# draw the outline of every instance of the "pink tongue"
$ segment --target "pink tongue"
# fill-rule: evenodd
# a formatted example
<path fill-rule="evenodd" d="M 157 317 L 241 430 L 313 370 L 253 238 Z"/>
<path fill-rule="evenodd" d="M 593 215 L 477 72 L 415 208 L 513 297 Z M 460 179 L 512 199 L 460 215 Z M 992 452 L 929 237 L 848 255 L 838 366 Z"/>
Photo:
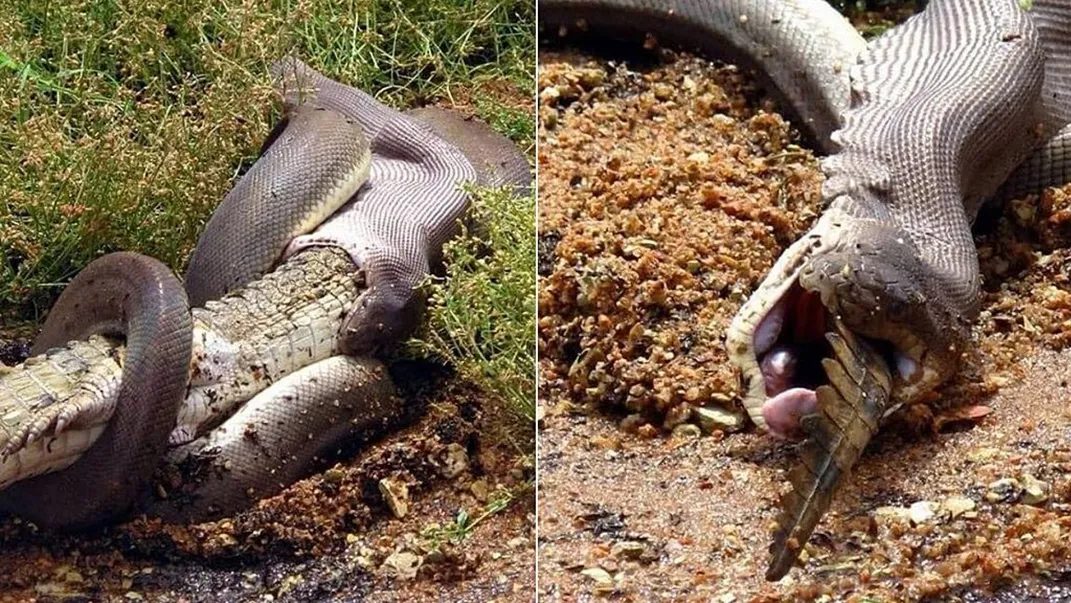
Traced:
<path fill-rule="evenodd" d="M 817 399 L 814 390 L 802 388 L 792 388 L 780 393 L 764 402 L 762 409 L 762 414 L 772 435 L 781 439 L 796 440 L 801 439 L 804 435 L 799 425 L 800 418 L 804 415 L 811 414 L 817 411 Z"/>

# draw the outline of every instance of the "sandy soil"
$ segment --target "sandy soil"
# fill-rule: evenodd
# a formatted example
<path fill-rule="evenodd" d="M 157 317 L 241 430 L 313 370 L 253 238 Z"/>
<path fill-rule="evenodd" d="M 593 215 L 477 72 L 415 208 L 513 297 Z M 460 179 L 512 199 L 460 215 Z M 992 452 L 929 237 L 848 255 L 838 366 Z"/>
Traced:
<path fill-rule="evenodd" d="M 762 581 L 778 500 L 794 450 L 738 424 L 738 377 L 722 350 L 723 333 L 734 313 L 786 245 L 807 228 L 819 211 L 817 163 L 785 122 L 736 69 L 660 52 L 657 59 L 609 62 L 570 52 L 542 52 L 540 59 L 540 311 L 541 393 L 539 591 L 548 600 L 575 601 L 606 595 L 621 600 L 773 600 L 1057 600 L 1069 575 L 1071 420 L 1066 402 L 1071 353 L 1061 352 L 1071 335 L 1071 286 L 1067 270 L 1071 187 L 1009 204 L 982 217 L 976 231 L 987 286 L 977 348 L 961 376 L 937 394 L 899 414 L 875 442 L 811 540 L 803 566 L 775 585 Z M 697 407 L 719 411 L 720 425 L 698 421 Z"/>

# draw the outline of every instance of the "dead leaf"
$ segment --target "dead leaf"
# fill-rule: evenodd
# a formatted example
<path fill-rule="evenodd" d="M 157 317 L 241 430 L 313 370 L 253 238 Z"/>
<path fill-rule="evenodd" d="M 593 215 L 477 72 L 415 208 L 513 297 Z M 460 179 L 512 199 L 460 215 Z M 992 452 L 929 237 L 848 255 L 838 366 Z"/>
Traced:
<path fill-rule="evenodd" d="M 940 412 L 934 419 L 934 430 L 938 432 L 942 431 L 945 427 L 951 424 L 965 423 L 976 423 L 986 416 L 992 413 L 992 408 L 982 405 L 971 405 Z"/>

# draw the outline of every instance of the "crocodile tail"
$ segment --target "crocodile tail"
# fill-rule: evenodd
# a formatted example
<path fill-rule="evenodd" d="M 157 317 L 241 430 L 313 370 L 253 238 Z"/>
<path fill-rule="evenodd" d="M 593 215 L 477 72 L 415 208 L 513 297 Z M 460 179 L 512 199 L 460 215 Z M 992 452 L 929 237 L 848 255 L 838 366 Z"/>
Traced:
<path fill-rule="evenodd" d="M 782 511 L 770 550 L 771 560 L 765 579 L 772 581 L 779 580 L 790 570 L 821 518 L 829 508 L 834 495 L 875 433 L 887 406 L 891 389 L 891 378 L 885 361 L 869 345 L 853 336 L 839 320 L 833 320 L 837 331 L 825 335 L 833 350 L 833 356 L 822 361 L 829 383 L 816 389 L 818 411 L 800 421 L 808 437 L 801 446 L 800 459 L 788 476 L 793 489 L 782 498 Z"/>

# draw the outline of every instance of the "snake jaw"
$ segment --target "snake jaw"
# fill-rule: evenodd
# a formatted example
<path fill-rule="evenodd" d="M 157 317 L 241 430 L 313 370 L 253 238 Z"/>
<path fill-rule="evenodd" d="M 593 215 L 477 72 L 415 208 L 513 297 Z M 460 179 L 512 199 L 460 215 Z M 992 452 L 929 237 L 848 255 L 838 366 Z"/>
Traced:
<path fill-rule="evenodd" d="M 770 416 L 781 425 L 783 417 L 773 411 L 789 414 L 800 404 L 776 396 L 794 388 L 814 389 L 824 383 L 820 363 L 829 350 L 824 348 L 825 312 L 874 345 L 891 369 L 892 392 L 885 416 L 936 387 L 955 371 L 967 335 L 964 319 L 944 311 L 945 301 L 932 293 L 933 283 L 919 276 L 923 273 L 912 239 L 898 226 L 880 220 L 859 218 L 859 204 L 842 197 L 834 203 L 807 234 L 787 249 L 737 315 L 727 335 L 727 348 L 732 361 L 740 368 L 744 387 L 743 404 L 759 428 L 787 438 L 792 435 L 769 425 Z M 777 399 L 772 409 L 767 403 Z"/>

